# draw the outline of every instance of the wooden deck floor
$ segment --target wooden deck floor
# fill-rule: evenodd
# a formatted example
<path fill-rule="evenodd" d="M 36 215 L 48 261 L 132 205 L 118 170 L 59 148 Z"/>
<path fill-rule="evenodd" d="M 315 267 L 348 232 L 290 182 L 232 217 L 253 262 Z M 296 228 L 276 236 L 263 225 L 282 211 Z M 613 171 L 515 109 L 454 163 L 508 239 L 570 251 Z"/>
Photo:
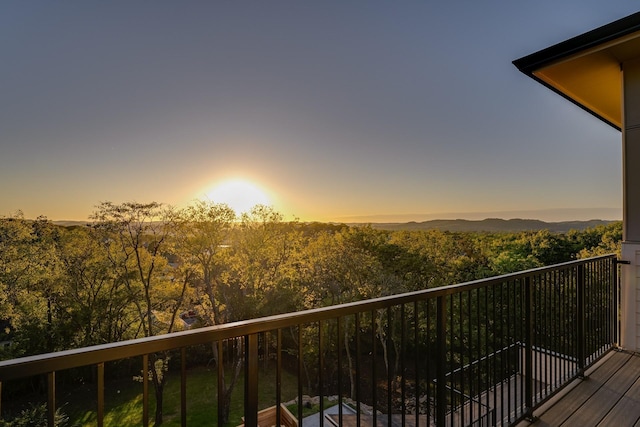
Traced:
<path fill-rule="evenodd" d="M 613 352 L 605 361 L 586 374 L 589 375 L 555 403 L 535 414 L 539 419 L 531 425 L 536 427 L 549 426 L 577 426 L 581 427 L 598 426 L 640 426 L 640 355 L 635 353 L 621 352 Z"/>

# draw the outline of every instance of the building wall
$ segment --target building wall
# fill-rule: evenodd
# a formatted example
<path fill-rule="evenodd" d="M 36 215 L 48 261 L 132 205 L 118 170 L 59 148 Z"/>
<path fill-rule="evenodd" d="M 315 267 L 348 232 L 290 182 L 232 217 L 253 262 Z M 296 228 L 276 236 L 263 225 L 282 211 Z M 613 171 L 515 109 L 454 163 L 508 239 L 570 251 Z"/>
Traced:
<path fill-rule="evenodd" d="M 623 242 L 622 247 L 622 259 L 630 262 L 630 265 L 622 265 L 621 272 L 621 344 L 623 348 L 634 351 L 640 351 L 640 243 L 635 243 Z"/>

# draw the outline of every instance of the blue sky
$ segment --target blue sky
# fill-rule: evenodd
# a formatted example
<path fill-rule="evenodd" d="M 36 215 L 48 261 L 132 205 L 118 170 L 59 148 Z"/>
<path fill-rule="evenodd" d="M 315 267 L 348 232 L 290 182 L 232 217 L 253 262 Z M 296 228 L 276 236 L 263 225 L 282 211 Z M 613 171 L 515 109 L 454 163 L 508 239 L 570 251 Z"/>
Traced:
<path fill-rule="evenodd" d="M 324 2 L 273 1 L 35 2 L 4 2 L 0 4 L 0 181 L 0 217 L 22 210 L 28 218 L 44 215 L 52 219 L 86 219 L 100 201 L 159 201 L 179 207 L 210 195 L 211 188 L 228 179 L 242 179 L 262 188 L 277 209 L 292 219 L 330 221 L 416 220 L 451 217 L 527 217 L 551 220 L 600 218 L 619 219 L 621 204 L 621 134 L 515 70 L 510 61 L 638 11 L 630 1 L 576 1 Z"/>

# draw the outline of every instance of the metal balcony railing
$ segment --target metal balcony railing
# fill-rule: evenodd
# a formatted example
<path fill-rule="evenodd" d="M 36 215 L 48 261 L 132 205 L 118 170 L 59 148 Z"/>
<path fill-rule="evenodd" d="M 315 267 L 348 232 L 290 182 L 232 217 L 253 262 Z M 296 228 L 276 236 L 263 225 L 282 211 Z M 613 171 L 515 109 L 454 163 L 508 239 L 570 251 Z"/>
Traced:
<path fill-rule="evenodd" d="M 132 358 L 142 361 L 145 371 L 153 354 L 172 350 L 180 356 L 181 422 L 187 424 L 187 353 L 193 346 L 216 343 L 218 378 L 220 383 L 226 366 L 239 359 L 244 367 L 244 425 L 258 426 L 258 411 L 266 406 L 275 406 L 277 420 L 281 420 L 282 402 L 295 398 L 302 403 L 303 395 L 319 396 L 320 415 L 327 408 L 323 397 L 336 396 L 340 403 L 349 402 L 354 411 L 342 411 L 342 404 L 332 418 L 339 425 L 380 425 L 471 426 L 511 425 L 530 416 L 535 408 L 575 378 L 581 376 L 586 368 L 613 347 L 617 341 L 618 319 L 617 267 L 615 257 L 610 255 L 551 266 L 477 281 L 317 309 L 274 316 L 164 335 L 17 359 L 0 362 L 0 394 L 4 382 L 46 374 L 49 425 L 53 425 L 56 402 L 56 375 L 83 366 L 94 366 L 97 425 L 102 426 L 105 412 L 105 362 Z M 275 370 L 275 392 L 271 402 L 259 402 L 260 376 L 265 369 Z M 143 374 L 141 423 L 149 425 L 149 383 Z M 297 396 L 283 396 L 283 374 L 296 379 Z M 221 425 L 224 396 L 219 392 L 211 402 L 219 407 L 217 425 Z M 300 403 L 293 414 L 298 420 L 303 420 L 303 407 Z"/>

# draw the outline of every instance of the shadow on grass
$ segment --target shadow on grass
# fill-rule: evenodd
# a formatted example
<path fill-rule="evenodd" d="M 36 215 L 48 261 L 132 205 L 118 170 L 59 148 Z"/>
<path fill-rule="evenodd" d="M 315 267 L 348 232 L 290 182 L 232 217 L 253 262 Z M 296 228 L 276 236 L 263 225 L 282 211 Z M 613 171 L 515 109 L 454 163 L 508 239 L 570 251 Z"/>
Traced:
<path fill-rule="evenodd" d="M 187 424 L 196 426 L 217 425 L 217 370 L 199 367 L 187 371 Z M 105 385 L 105 405 L 104 426 L 114 426 L 141 425 L 143 412 L 142 385 L 132 379 L 110 382 Z M 97 423 L 97 405 L 95 388 L 84 387 L 68 393 L 65 397 L 65 408 L 72 425 L 91 426 Z M 164 395 L 163 426 L 181 426 L 180 401 L 180 373 L 169 373 Z M 261 369 L 259 380 L 259 400 L 261 409 L 274 405 L 276 401 L 276 387 L 275 369 Z M 241 374 L 233 393 L 230 411 L 230 426 L 236 426 L 242 423 L 244 404 L 243 376 Z M 282 401 L 292 400 L 297 394 L 297 378 L 283 371 L 282 378 Z M 149 384 L 149 423 L 153 426 L 155 403 L 152 384 Z"/>

